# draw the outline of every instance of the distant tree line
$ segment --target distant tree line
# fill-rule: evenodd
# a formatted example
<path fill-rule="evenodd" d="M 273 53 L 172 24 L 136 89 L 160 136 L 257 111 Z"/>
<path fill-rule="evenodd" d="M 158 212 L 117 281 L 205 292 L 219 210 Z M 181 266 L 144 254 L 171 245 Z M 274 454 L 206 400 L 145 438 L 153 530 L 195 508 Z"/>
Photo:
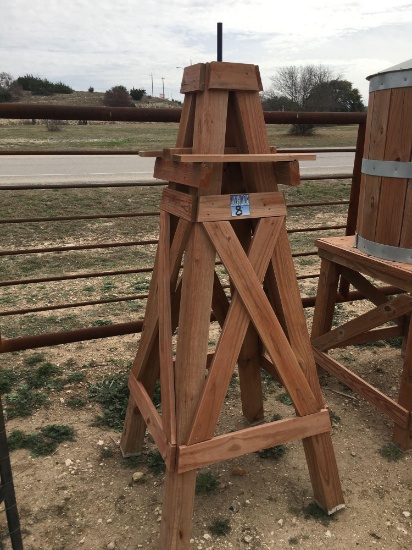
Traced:
<path fill-rule="evenodd" d="M 268 92 L 263 95 L 262 102 L 264 110 L 283 111 L 292 111 L 349 112 L 364 111 L 365 107 L 358 89 L 352 87 L 352 83 L 334 75 L 328 67 L 323 66 L 307 65 L 303 66 L 293 66 L 281 67 L 271 79 L 272 85 Z M 294 124 L 291 129 L 291 133 L 302 135 L 313 133 L 315 126 L 310 124 Z"/>
<path fill-rule="evenodd" d="M 66 94 L 70 94 L 75 91 L 69 86 L 60 81 L 56 83 L 51 82 L 47 79 L 42 79 L 42 78 L 27 74 L 27 75 L 17 78 L 17 83 L 21 86 L 23 90 L 29 91 L 36 95 L 52 95 L 56 93 Z"/>
<path fill-rule="evenodd" d="M 14 79 L 9 73 L 3 72 L 0 75 L 0 102 L 9 102 L 18 100 L 22 95 L 23 91 L 29 91 L 33 94 L 46 96 L 58 93 L 63 94 L 70 94 L 74 92 L 72 88 L 62 82 L 53 83 L 48 80 L 28 74 L 24 76 Z M 139 101 L 146 95 L 146 90 L 133 88 L 129 91 L 123 86 L 119 85 L 111 88 L 104 93 L 103 104 L 107 106 L 135 106 L 132 100 Z M 94 92 L 94 88 L 91 85 L 87 91 Z"/>

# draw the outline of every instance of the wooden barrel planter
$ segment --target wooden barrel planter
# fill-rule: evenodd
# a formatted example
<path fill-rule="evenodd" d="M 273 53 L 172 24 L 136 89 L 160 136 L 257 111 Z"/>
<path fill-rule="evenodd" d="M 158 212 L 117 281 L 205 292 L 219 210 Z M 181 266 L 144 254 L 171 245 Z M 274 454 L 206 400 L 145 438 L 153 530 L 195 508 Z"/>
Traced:
<path fill-rule="evenodd" d="M 370 91 L 367 117 L 364 156 L 362 164 L 362 174 L 359 211 L 357 223 L 356 248 L 370 255 L 388 260 L 412 264 L 412 85 L 412 60 L 410 60 L 369 77 L 370 83 Z"/>

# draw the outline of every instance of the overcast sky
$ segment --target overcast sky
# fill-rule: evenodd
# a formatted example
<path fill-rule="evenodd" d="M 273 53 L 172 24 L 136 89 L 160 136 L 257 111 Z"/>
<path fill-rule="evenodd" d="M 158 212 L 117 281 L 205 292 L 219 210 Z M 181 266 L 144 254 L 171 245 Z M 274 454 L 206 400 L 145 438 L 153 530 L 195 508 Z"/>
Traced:
<path fill-rule="evenodd" d="M 287 0 L 281 3 L 270 0 L 228 0 L 216 2 L 211 0 L 89 0 L 0 0 L 0 72 L 9 72 L 15 78 L 29 73 L 55 82 L 62 81 L 77 90 L 86 90 L 92 85 L 96 91 L 104 91 L 115 85 L 145 89 L 151 95 L 153 82 L 154 95 L 161 93 L 163 84 L 166 97 L 182 100 L 179 91 L 183 66 L 216 60 L 217 22 L 223 23 L 223 61 L 250 63 L 259 65 L 265 91 L 269 88 L 277 67 L 288 65 L 323 64 L 358 88 L 367 102 L 368 84 L 365 77 L 412 58 L 412 2 L 407 0 Z"/>

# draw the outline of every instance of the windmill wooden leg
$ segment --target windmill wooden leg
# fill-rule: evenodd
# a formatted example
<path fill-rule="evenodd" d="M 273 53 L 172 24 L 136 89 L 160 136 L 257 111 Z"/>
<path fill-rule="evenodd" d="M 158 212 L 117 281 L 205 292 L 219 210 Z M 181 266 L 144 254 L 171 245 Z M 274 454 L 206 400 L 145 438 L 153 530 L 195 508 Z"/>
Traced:
<path fill-rule="evenodd" d="M 261 349 L 260 339 L 252 324 L 250 324 L 246 334 L 242 348 L 238 358 L 238 367 L 242 406 L 242 412 L 248 422 L 252 424 L 263 420 L 264 416 L 260 361 Z"/>
<path fill-rule="evenodd" d="M 164 487 L 164 496 L 161 527 L 160 530 L 160 541 L 159 550 L 180 550 L 189 548 L 190 540 L 196 481 L 196 470 L 180 474 L 173 472 L 167 472 Z"/>
<path fill-rule="evenodd" d="M 306 324 L 289 245 L 285 228 L 281 233 L 274 251 L 272 264 L 274 271 L 282 308 L 284 315 L 290 344 L 317 400 L 320 409 L 326 405 L 320 388 Z M 304 439 L 303 443 L 315 499 L 318 505 L 329 514 L 345 506 L 344 502 L 335 455 L 332 444 L 330 431 Z"/>
<path fill-rule="evenodd" d="M 159 319 L 158 296 L 159 258 L 159 250 L 156 257 L 150 288 L 143 329 L 139 348 L 130 373 L 142 382 L 150 397 L 154 393 L 156 381 L 159 377 L 160 368 L 159 359 Z M 126 414 L 125 421 L 120 443 L 120 447 L 124 456 L 130 456 L 141 451 L 146 429 L 146 425 L 132 397 L 130 397 Z M 171 284 L 174 289 L 183 252 L 190 232 L 191 224 L 183 220 L 179 220 L 174 235 L 170 251 L 170 262 Z M 179 309 L 179 292 L 176 293 L 172 301 L 172 313 Z"/>
<path fill-rule="evenodd" d="M 329 514 L 331 514 L 345 506 L 337 465 L 336 459 L 332 443 L 330 432 L 319 434 L 302 440 L 307 462 L 315 500 L 318 505 Z"/>
<path fill-rule="evenodd" d="M 260 361 L 261 347 L 259 336 L 252 324 L 250 322 L 238 359 L 238 368 L 242 407 L 242 412 L 248 422 L 252 424 L 262 421 L 264 417 L 263 398 Z M 251 240 L 251 231 L 252 227 L 250 221 L 244 222 L 237 222 L 233 224 L 233 228 L 245 251 L 249 248 Z"/>
<path fill-rule="evenodd" d="M 214 274 L 215 252 L 201 224 L 195 224 L 191 233 L 186 251 L 182 285 L 181 309 L 179 323 L 179 334 L 183 335 L 178 339 L 175 366 L 176 410 L 176 431 L 178 444 L 184 444 L 187 440 L 189 430 L 205 377 Z M 166 477 L 162 519 L 160 549 L 188 549 L 191 529 L 196 476 L 196 471 L 180 474 L 167 470 Z M 198 293 L 200 287 L 202 292 Z"/>

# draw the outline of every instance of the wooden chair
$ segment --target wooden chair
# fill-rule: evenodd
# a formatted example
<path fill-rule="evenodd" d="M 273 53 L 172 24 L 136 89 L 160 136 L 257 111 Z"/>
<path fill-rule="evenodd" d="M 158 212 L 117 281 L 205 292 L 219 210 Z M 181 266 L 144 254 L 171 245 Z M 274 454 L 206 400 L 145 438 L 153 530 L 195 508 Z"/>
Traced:
<path fill-rule="evenodd" d="M 412 338 L 408 338 L 409 325 L 407 321 L 412 310 L 412 297 L 402 293 L 390 301 L 366 276 L 396 287 L 407 293 L 412 292 L 412 265 L 380 259 L 366 254 L 355 248 L 355 236 L 318 239 L 316 243 L 321 261 L 321 269 L 315 307 L 312 331 L 312 341 L 316 363 L 376 407 L 394 421 L 393 442 L 404 450 L 412 449 Z M 399 397 L 397 403 L 327 354 L 330 349 L 396 337 L 404 336 L 404 352 L 403 371 L 400 377 Z M 335 307 L 338 297 L 338 286 L 340 276 L 351 283 L 361 294 L 375 305 L 374 309 L 335 328 L 331 328 Z M 379 328 L 389 321 L 395 321 L 396 325 Z"/>

